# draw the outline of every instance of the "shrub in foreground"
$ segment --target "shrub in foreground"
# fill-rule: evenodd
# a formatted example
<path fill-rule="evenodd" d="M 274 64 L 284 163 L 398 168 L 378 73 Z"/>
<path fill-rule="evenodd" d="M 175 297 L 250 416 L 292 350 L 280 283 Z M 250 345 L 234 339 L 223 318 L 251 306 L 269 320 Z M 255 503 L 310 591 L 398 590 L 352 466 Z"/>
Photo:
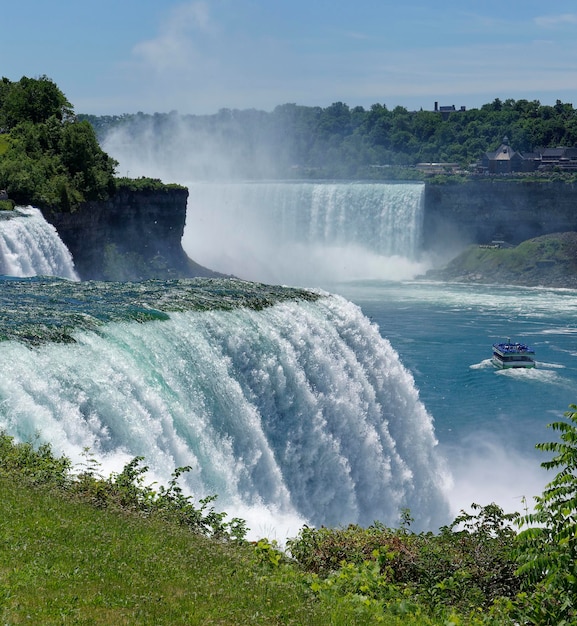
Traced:
<path fill-rule="evenodd" d="M 243 541 L 247 530 L 245 521 L 236 517 L 227 522 L 227 514 L 216 511 L 211 504 L 218 496 L 206 496 L 196 505 L 192 496 L 186 496 L 178 483 L 179 477 L 191 468 L 181 467 L 175 469 L 167 487 L 163 486 L 146 485 L 143 480 L 148 468 L 142 465 L 143 457 L 136 457 L 125 465 L 121 472 L 112 474 L 107 479 L 100 474 L 98 462 L 85 452 L 86 461 L 76 473 L 68 458 L 54 456 L 50 444 L 41 444 L 36 449 L 31 442 L 15 443 L 13 438 L 4 433 L 0 433 L 0 475 L 17 475 L 34 485 L 46 485 L 56 487 L 68 496 L 88 502 L 97 507 L 120 511 L 126 511 L 147 516 L 156 516 L 190 528 L 195 533 L 214 538 Z"/>
<path fill-rule="evenodd" d="M 553 458 L 542 463 L 543 468 L 559 470 L 553 480 L 547 484 L 541 496 L 535 498 L 535 512 L 527 514 L 520 519 L 520 525 L 526 527 L 519 535 L 515 552 L 520 566 L 518 571 L 525 579 L 521 616 L 530 623 L 557 626 L 577 623 L 577 405 L 571 405 L 570 410 L 564 414 L 568 421 L 551 423 L 551 428 L 560 434 L 560 440 L 536 445 L 539 450 L 553 453 Z"/>
<path fill-rule="evenodd" d="M 536 500 L 535 513 L 507 514 L 496 504 L 485 506 L 473 504 L 471 513 L 462 512 L 451 524 L 440 529 L 439 534 L 410 532 L 410 513 L 404 511 L 401 529 L 389 529 L 377 522 L 368 528 L 352 525 L 345 528 L 303 527 L 296 537 L 288 541 L 286 552 L 264 539 L 252 545 L 254 562 L 266 572 L 265 576 L 293 587 L 306 587 L 332 615 L 332 623 L 350 623 L 347 616 L 356 615 L 355 623 L 484 625 L 526 624 L 562 626 L 577 623 L 577 417 L 577 405 L 572 405 L 565 421 L 550 425 L 561 436 L 556 442 L 537 444 L 537 448 L 554 455 L 541 466 L 559 471 Z M 79 470 L 73 471 L 67 458 L 54 456 L 49 445 L 15 444 L 11 437 L 0 433 L 0 476 L 17 477 L 33 486 L 46 485 L 69 497 L 112 511 L 128 511 L 153 520 L 172 522 L 192 530 L 196 534 L 248 548 L 245 522 L 236 518 L 230 521 L 210 505 L 216 497 L 205 498 L 196 505 L 190 496 L 185 496 L 177 481 L 189 468 L 176 468 L 167 488 L 144 484 L 145 467 L 140 456 L 135 458 L 119 473 L 103 479 L 97 462 L 89 457 Z M 517 534 L 515 525 L 523 529 Z"/>

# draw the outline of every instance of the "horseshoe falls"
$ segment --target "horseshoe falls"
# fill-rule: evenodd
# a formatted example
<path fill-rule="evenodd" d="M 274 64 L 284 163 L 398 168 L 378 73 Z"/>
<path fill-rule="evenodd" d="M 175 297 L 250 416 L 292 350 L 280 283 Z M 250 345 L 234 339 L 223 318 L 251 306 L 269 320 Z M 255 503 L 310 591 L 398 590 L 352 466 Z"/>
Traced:
<path fill-rule="evenodd" d="M 187 183 L 190 193 L 188 202 L 187 225 L 183 239 L 183 246 L 189 255 L 199 263 L 221 272 L 263 282 L 310 286 L 326 285 L 343 281 L 365 279 L 408 279 L 425 272 L 429 265 L 420 255 L 423 218 L 424 184 L 418 183 L 323 182 L 199 182 Z"/>
<path fill-rule="evenodd" d="M 23 277 L 41 275 L 47 275 L 58 276 L 75 280 L 78 279 L 70 253 L 59 237 L 54 227 L 46 222 L 39 209 L 30 207 L 18 207 L 13 211 L 0 211 L 0 274 Z"/>
<path fill-rule="evenodd" d="M 175 467 L 188 465 L 193 469 L 183 476 L 183 488 L 196 498 L 217 494 L 217 509 L 246 519 L 253 535 L 288 537 L 305 523 L 316 525 L 369 524 L 376 520 L 396 526 L 402 508 L 410 508 L 417 529 L 435 529 L 448 521 L 447 487 L 449 478 L 437 446 L 432 420 L 421 401 L 411 373 L 403 367 L 393 347 L 357 306 L 338 295 L 231 280 L 202 279 L 132 283 L 80 282 L 51 277 L 5 277 L 0 277 L 0 428 L 18 440 L 33 440 L 36 435 L 80 465 L 86 448 L 101 461 L 104 474 L 119 470 L 136 455 L 143 455 L 150 469 L 147 477 L 166 486 Z"/>

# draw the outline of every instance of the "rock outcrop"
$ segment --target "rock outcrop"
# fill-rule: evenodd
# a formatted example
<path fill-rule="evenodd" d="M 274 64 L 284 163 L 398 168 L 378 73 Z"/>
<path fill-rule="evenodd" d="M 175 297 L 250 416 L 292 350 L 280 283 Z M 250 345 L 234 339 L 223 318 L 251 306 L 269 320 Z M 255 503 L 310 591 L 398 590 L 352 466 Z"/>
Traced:
<path fill-rule="evenodd" d="M 546 235 L 528 240 L 516 246 L 504 247 L 497 245 L 472 245 L 441 269 L 432 270 L 427 273 L 426 278 L 433 280 L 476 283 L 550 287 L 577 289 L 577 232 L 565 232 Z"/>
<path fill-rule="evenodd" d="M 110 200 L 85 202 L 77 211 L 69 213 L 65 212 L 43 211 L 45 217 L 57 230 L 61 238 L 72 254 L 77 272 L 83 280 L 132 280 L 198 277 L 213 277 L 219 275 L 197 264 L 188 257 L 182 247 L 182 239 L 186 218 L 188 192 L 187 188 L 168 187 L 154 190 L 138 190 L 120 189 Z"/>

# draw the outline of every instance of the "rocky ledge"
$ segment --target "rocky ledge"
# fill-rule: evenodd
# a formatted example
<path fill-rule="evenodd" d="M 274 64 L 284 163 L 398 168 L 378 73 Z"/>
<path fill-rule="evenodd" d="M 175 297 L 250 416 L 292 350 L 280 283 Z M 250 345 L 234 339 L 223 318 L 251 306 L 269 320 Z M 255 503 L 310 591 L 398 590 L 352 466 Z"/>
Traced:
<path fill-rule="evenodd" d="M 72 254 L 77 272 L 83 280 L 133 280 L 202 277 L 215 277 L 220 275 L 196 263 L 188 257 L 182 247 L 182 239 L 186 218 L 188 192 L 187 188 L 166 186 L 158 189 L 120 189 L 109 200 L 87 202 L 74 212 L 43 211 L 45 217 L 57 230 L 61 238 Z"/>

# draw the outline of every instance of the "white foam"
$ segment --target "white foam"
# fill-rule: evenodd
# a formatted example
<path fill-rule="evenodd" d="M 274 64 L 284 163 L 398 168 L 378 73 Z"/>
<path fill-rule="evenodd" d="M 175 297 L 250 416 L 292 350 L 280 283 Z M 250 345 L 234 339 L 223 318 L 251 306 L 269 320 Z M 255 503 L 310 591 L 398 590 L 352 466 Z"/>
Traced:
<path fill-rule="evenodd" d="M 74 268 L 72 256 L 58 235 L 56 229 L 45 220 L 40 210 L 31 206 L 17 208 L 11 216 L 0 220 L 0 273 L 7 275 L 19 277 L 28 277 L 42 275 L 55 276 L 75 280 L 79 280 Z"/>
<path fill-rule="evenodd" d="M 143 455 L 153 478 L 167 485 L 174 467 L 191 466 L 184 478 L 187 491 L 197 497 L 218 494 L 218 508 L 235 517 L 249 511 L 255 532 L 274 525 L 279 536 L 304 519 L 315 525 L 369 524 L 376 520 L 396 526 L 401 509 L 409 507 L 418 527 L 434 529 L 447 521 L 448 507 L 445 497 L 448 473 L 438 450 L 431 418 L 419 399 L 411 374 L 402 366 L 395 351 L 356 306 L 339 297 L 325 297 L 315 303 L 289 302 L 258 311 L 236 310 L 171 314 L 171 320 L 149 323 L 115 323 L 100 328 L 99 333 L 80 333 L 72 345 L 46 345 L 34 350 L 6 341 L 0 352 L 0 407 L 0 427 L 24 440 L 37 433 L 77 464 L 88 446 L 107 470 L 119 471 L 128 458 Z"/>

